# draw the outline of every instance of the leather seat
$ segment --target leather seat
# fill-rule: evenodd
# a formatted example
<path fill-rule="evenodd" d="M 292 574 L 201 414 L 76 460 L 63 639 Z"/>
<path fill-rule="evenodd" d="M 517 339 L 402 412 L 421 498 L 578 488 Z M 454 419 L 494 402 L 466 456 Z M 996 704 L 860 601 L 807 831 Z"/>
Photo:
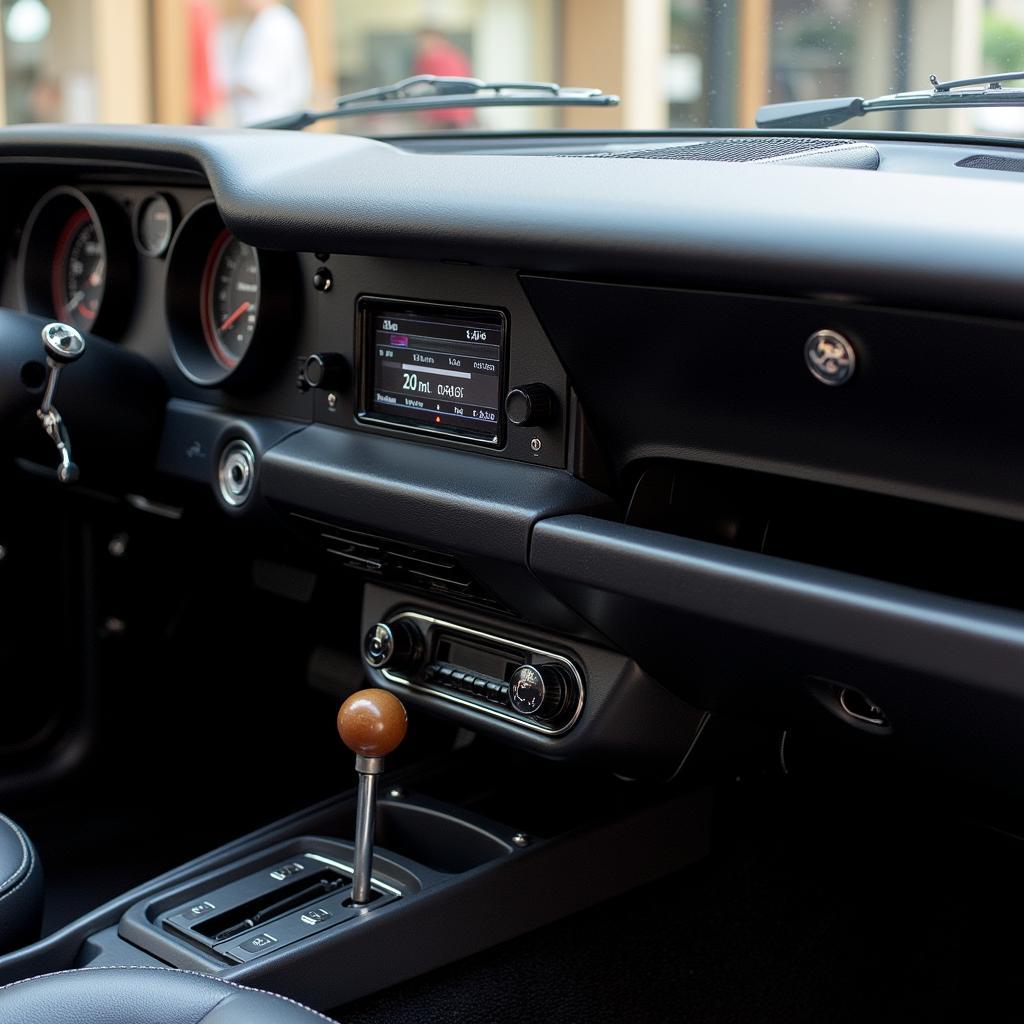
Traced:
<path fill-rule="evenodd" d="M 8 952 L 35 941 L 39 936 L 43 905 L 43 878 L 39 857 L 25 832 L 6 816 L 0 814 L 0 953 Z"/>
<path fill-rule="evenodd" d="M 202 974 L 160 967 L 100 967 L 66 971 L 36 977 L 0 988 L 0 1024 L 322 1024 L 333 1020 L 285 997 Z"/>

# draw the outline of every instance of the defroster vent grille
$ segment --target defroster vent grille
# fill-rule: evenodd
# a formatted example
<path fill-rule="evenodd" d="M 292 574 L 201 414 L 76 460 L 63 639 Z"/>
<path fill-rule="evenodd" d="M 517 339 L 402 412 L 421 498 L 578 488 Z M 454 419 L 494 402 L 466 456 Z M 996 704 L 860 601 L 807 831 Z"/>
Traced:
<path fill-rule="evenodd" d="M 333 564 L 394 586 L 432 595 L 445 600 L 482 606 L 508 612 L 507 608 L 467 571 L 453 555 L 406 544 L 396 540 L 355 530 L 292 511 L 290 518 L 294 525 L 323 551 Z"/>
<path fill-rule="evenodd" d="M 595 157 L 614 159 L 640 159 L 702 161 L 736 163 L 789 163 L 807 166 L 842 167 L 875 170 L 879 164 L 879 154 L 873 145 L 854 140 L 763 136 L 721 138 L 709 141 L 677 145 L 655 145 L 626 150 L 615 150 L 585 155 Z"/>
<path fill-rule="evenodd" d="M 984 170 L 1024 173 L 1024 158 L 1019 158 L 988 154 L 975 154 L 957 161 L 954 166 Z"/>

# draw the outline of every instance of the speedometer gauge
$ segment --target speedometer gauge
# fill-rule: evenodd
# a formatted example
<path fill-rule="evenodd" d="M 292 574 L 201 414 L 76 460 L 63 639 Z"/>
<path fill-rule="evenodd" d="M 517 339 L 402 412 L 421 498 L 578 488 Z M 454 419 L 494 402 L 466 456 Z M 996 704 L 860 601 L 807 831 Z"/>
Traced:
<path fill-rule="evenodd" d="M 240 392 L 260 381 L 264 386 L 274 373 L 282 373 L 290 358 L 296 357 L 296 327 L 300 316 L 298 262 L 294 254 L 258 249 L 236 238 L 225 225 L 212 199 L 190 209 L 175 233 L 169 249 L 165 291 L 167 320 L 170 331 L 172 354 L 184 377 L 199 387 L 222 387 Z"/>
<path fill-rule="evenodd" d="M 81 330 L 91 331 L 98 315 L 106 283 L 106 251 L 95 222 L 85 208 L 79 208 L 69 217 L 56 243 L 51 271 L 53 308 L 57 318 Z"/>
<path fill-rule="evenodd" d="M 260 301 L 260 270 L 258 253 L 253 247 L 241 242 L 225 230 L 217 238 L 209 255 L 202 279 L 201 294 L 203 331 L 210 350 L 217 362 L 227 369 L 235 368 L 248 351 L 257 327 Z"/>

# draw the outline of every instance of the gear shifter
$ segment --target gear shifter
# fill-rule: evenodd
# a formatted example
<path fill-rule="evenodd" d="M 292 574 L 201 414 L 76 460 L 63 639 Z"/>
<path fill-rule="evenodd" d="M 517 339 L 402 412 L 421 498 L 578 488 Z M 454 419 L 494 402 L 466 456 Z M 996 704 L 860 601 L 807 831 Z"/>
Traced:
<path fill-rule="evenodd" d="M 400 745 L 407 731 L 407 714 L 404 706 L 399 699 L 383 689 L 365 689 L 352 694 L 342 704 L 337 717 L 338 732 L 345 745 L 356 755 L 355 768 L 359 776 L 353 869 L 352 903 L 358 905 L 369 903 L 372 897 L 371 882 L 378 779 L 383 769 L 383 758 Z"/>
<path fill-rule="evenodd" d="M 43 396 L 37 415 L 45 431 L 57 448 L 60 464 L 57 470 L 58 479 L 63 483 L 73 482 L 78 477 L 78 469 L 71 459 L 70 440 L 66 427 L 53 403 L 59 377 L 62 369 L 82 356 L 85 350 L 85 341 L 76 329 L 68 325 L 58 322 L 48 324 L 42 331 L 42 341 L 47 363 L 47 374 Z"/>

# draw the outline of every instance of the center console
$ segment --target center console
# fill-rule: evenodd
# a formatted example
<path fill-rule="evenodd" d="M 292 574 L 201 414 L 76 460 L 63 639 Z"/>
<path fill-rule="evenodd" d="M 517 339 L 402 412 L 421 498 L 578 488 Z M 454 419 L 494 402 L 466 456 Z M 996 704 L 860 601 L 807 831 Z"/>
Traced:
<path fill-rule="evenodd" d="M 269 989 L 327 1010 L 502 942 L 683 867 L 707 853 L 710 841 L 710 798 L 695 782 L 665 786 L 693 757 L 706 720 L 616 652 L 507 621 L 369 585 L 364 593 L 364 673 L 379 690 L 350 692 L 362 679 L 327 649 L 314 652 L 309 682 L 344 699 L 337 726 L 354 757 L 358 786 L 198 858 L 119 897 L 33 945 L 0 958 L 0 983 L 75 966 L 173 966 Z M 432 715 L 503 742 L 468 743 L 468 730 L 442 755 L 382 774 L 383 762 L 406 732 L 405 712 L 399 699 L 410 707 L 412 733 L 423 731 Z M 265 764 L 255 776 L 241 764 L 224 771 L 225 799 L 234 785 L 302 784 L 301 764 L 285 775 Z M 555 766 L 522 752 L 523 748 L 546 758 L 590 762 L 598 771 Z M 339 788 L 354 777 L 338 751 Z M 622 775 L 647 776 L 657 782 L 625 781 Z"/>
<path fill-rule="evenodd" d="M 633 660 L 599 645 L 517 622 L 368 584 L 364 589 L 362 619 L 365 671 L 372 684 L 400 696 L 407 704 L 544 757 L 596 763 L 627 777 L 667 777 L 675 771 L 702 726 L 705 716 L 649 676 Z M 313 655 L 318 686 L 340 696 L 344 693 L 344 671 L 334 665 L 330 650 L 321 649 Z"/>
<path fill-rule="evenodd" d="M 328 1009 L 481 950 L 689 864 L 708 853 L 710 801 L 705 793 L 680 793 L 603 822 L 580 823 L 583 815 L 566 807 L 564 828 L 544 835 L 502 824 L 469 809 L 419 794 L 390 779 L 379 805 L 372 902 L 360 908 L 350 900 L 356 814 L 351 794 L 312 809 L 195 864 L 116 905 L 108 906 L 73 960 L 78 966 L 107 966 L 127 962 L 169 964 L 267 988 Z"/>

